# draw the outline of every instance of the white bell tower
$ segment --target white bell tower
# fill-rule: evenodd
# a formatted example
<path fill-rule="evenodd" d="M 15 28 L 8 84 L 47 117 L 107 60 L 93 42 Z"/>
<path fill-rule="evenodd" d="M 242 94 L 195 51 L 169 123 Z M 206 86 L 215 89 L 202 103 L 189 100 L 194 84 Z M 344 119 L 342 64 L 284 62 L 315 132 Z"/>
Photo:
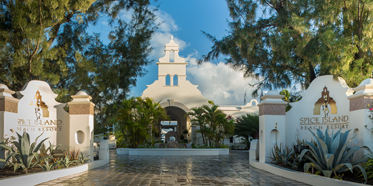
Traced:
<path fill-rule="evenodd" d="M 158 79 L 160 82 L 164 82 L 164 86 L 176 87 L 180 85 L 180 82 L 185 82 L 186 80 L 186 67 L 187 63 L 184 58 L 183 58 L 178 55 L 179 49 L 179 45 L 174 42 L 173 37 L 172 35 L 169 43 L 165 45 L 165 56 L 159 59 L 159 62 L 155 63 L 158 65 Z"/>

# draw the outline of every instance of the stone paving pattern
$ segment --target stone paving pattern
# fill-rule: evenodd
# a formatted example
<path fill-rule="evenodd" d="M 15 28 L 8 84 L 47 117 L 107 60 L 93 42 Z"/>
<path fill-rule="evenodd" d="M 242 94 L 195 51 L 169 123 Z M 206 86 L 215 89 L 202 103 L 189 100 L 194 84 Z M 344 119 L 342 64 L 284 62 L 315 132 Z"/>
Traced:
<path fill-rule="evenodd" d="M 230 155 L 210 156 L 139 156 L 117 155 L 115 151 L 110 151 L 110 163 L 104 166 L 88 171 L 64 177 L 40 184 L 40 186 L 49 185 L 57 186 L 62 185 L 75 185 L 79 186 L 108 185 L 120 186 L 124 185 L 149 186 L 188 185 L 246 185 L 277 186 L 306 185 L 305 184 L 272 174 L 249 166 L 248 151 L 230 151 Z"/>

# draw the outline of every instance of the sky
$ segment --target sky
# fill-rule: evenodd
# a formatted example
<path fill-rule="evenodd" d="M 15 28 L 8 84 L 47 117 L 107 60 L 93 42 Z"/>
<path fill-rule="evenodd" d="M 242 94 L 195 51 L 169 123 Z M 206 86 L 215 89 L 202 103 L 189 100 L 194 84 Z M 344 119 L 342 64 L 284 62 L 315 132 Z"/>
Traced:
<path fill-rule="evenodd" d="M 243 78 L 243 73 L 233 69 L 224 63 L 224 56 L 215 61 L 206 62 L 201 65 L 196 64 L 196 60 L 209 52 L 213 43 L 201 32 L 203 31 L 212 35 L 219 39 L 228 34 L 229 29 L 227 19 L 229 19 L 229 11 L 227 6 L 225 0 L 190 0 L 186 1 L 178 0 L 157 0 L 156 2 L 152 1 L 152 6 L 158 6 L 158 10 L 156 13 L 158 23 L 161 23 L 158 30 L 153 35 L 151 41 L 151 46 L 153 49 L 149 57 L 154 62 L 144 68 L 148 71 L 145 76 L 137 78 L 137 85 L 131 88 L 130 96 L 141 96 L 147 85 L 152 84 L 157 78 L 158 69 L 156 63 L 158 59 L 164 56 L 164 45 L 169 42 L 172 34 L 175 41 L 180 47 L 179 55 L 188 61 L 187 70 L 187 78 L 192 84 L 197 85 L 203 96 L 219 105 L 243 105 L 245 89 L 247 92 L 247 98 L 248 102 L 252 99 L 251 95 L 252 89 L 248 84 L 255 81 L 251 79 Z M 102 35 L 107 35 L 106 30 L 98 24 L 95 31 L 101 32 Z"/>

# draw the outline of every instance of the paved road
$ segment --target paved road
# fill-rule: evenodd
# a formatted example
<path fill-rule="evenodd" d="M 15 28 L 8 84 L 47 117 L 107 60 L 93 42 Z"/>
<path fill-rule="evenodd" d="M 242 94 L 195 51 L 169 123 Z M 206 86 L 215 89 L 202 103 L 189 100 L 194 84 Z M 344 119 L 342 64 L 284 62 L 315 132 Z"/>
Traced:
<path fill-rule="evenodd" d="M 254 185 L 273 186 L 306 185 L 301 183 L 278 176 L 269 173 L 249 166 L 248 159 L 248 151 L 230 151 L 230 155 L 210 156 L 140 156 L 116 155 L 115 151 L 110 151 L 110 162 L 108 165 L 82 173 L 64 177 L 40 184 L 41 185 L 84 185 L 88 186 L 99 185 L 116 185 L 120 186 L 125 185 L 148 185 L 152 186 L 165 185 L 163 186 L 172 185 Z"/>

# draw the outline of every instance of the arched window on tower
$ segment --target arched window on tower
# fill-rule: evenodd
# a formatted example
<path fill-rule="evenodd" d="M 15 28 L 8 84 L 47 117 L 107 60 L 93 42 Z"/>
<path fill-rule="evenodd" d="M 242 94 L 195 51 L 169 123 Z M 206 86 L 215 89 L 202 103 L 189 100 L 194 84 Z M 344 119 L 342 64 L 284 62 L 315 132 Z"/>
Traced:
<path fill-rule="evenodd" d="M 174 62 L 174 51 L 172 50 L 171 49 L 169 57 L 170 61 L 170 62 Z"/>
<path fill-rule="evenodd" d="M 175 74 L 173 77 L 173 86 L 178 86 L 178 76 Z"/>
<path fill-rule="evenodd" d="M 170 75 L 166 75 L 165 84 L 166 86 L 170 86 Z"/>

